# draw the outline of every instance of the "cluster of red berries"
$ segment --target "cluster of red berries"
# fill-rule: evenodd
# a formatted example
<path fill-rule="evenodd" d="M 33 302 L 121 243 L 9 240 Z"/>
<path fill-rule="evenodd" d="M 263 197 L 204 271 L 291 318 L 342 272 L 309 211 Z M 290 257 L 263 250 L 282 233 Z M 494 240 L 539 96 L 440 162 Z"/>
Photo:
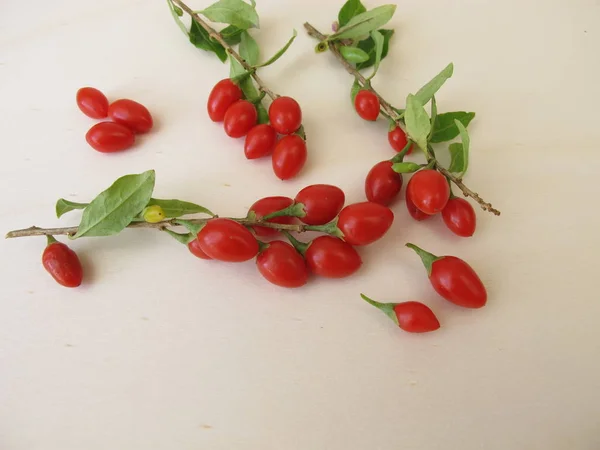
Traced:
<path fill-rule="evenodd" d="M 251 205 L 249 216 L 259 220 L 268 217 L 265 221 L 290 225 L 296 223 L 296 218 L 310 230 L 328 232 L 307 243 L 302 243 L 287 234 L 293 245 L 278 239 L 267 243 L 257 241 L 257 237 L 276 237 L 281 233 L 276 229 L 258 226 L 252 227 L 254 235 L 248 228 L 233 220 L 222 218 L 210 219 L 187 246 L 194 255 L 204 259 L 212 259 L 230 262 L 244 262 L 256 257 L 257 268 L 264 278 L 276 285 L 289 288 L 300 287 L 307 283 L 309 273 L 328 278 L 341 278 L 349 276 L 356 272 L 363 263 L 355 247 L 371 244 L 385 235 L 391 226 L 394 218 L 393 212 L 387 207 L 371 202 L 354 203 L 344 207 L 345 195 L 341 189 L 333 185 L 319 184 L 305 187 L 296 195 L 295 199 L 280 196 L 263 198 Z M 268 218 L 272 214 L 278 212 L 286 214 Z"/>
<path fill-rule="evenodd" d="M 305 140 L 297 133 L 302 125 L 302 113 L 299 104 L 292 98 L 283 96 L 274 99 L 269 108 L 268 114 L 270 123 L 258 123 L 258 113 L 254 104 L 244 97 L 243 90 L 228 77 L 220 81 L 214 86 L 209 95 L 207 105 L 208 114 L 213 122 L 224 122 L 224 129 L 227 135 L 233 138 L 240 138 L 245 137 L 244 152 L 247 159 L 255 159 L 271 155 L 273 170 L 276 176 L 282 180 L 290 179 L 296 176 L 305 164 L 307 157 L 307 150 Z"/>
<path fill-rule="evenodd" d="M 474 209 L 467 200 L 452 195 L 448 180 L 439 172 L 433 169 L 422 169 L 415 173 L 407 183 L 405 198 L 408 212 L 416 221 L 422 221 L 440 213 L 446 226 L 455 234 L 462 237 L 469 237 L 474 234 L 476 226 L 476 215 Z M 402 174 L 393 171 L 393 160 L 386 160 L 377 163 L 368 173 L 365 182 L 365 190 L 366 198 L 370 201 L 384 205 L 390 205 L 398 196 L 401 190 L 403 182 Z M 376 120 L 380 112 L 380 101 L 374 93 L 368 90 L 360 90 L 355 97 L 355 109 L 361 118 L 372 121 Z M 396 123 L 388 133 L 388 140 L 392 148 L 397 152 L 401 152 L 406 146 L 408 142 L 407 135 Z M 414 143 L 406 153 L 410 154 L 414 147 Z"/>
<path fill-rule="evenodd" d="M 132 147 L 135 142 L 135 135 L 148 132 L 153 126 L 153 120 L 151 114 L 144 105 L 129 99 L 119 99 L 109 104 L 107 97 L 98 89 L 91 87 L 83 87 L 77 91 L 76 100 L 78 107 L 86 116 L 96 119 L 104 119 L 109 118 L 110 120 L 100 122 L 91 127 L 86 134 L 86 140 L 91 147 L 102 153 L 111 153 L 123 151 Z"/>

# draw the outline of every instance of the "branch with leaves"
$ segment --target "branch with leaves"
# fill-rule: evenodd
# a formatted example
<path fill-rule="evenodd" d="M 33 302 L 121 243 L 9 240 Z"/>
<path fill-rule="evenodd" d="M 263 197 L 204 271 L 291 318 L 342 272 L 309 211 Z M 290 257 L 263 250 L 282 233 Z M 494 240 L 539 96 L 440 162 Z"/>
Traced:
<path fill-rule="evenodd" d="M 408 94 L 405 108 L 396 108 L 372 87 L 372 83 L 381 62 L 387 55 L 393 30 L 380 29 L 391 19 L 396 9 L 396 5 L 383 5 L 368 11 L 359 0 L 348 0 L 341 9 L 333 26 L 334 33 L 327 35 L 322 33 L 309 23 L 304 24 L 307 33 L 319 41 L 315 49 L 318 54 L 329 50 L 349 73 L 355 78 L 351 90 L 351 97 L 353 104 L 359 91 L 368 91 L 376 97 L 379 107 L 379 113 L 390 121 L 390 131 L 397 127 L 401 128 L 409 139 L 407 149 L 414 143 L 422 150 L 427 160 L 427 165 L 401 164 L 407 151 L 401 152 L 391 161 L 395 163 L 394 170 L 400 173 L 411 173 L 426 167 L 436 169 L 450 182 L 460 189 L 465 197 L 471 197 L 484 210 L 500 216 L 500 212 L 464 184 L 463 179 L 468 167 L 470 143 L 467 127 L 475 116 L 473 112 L 458 111 L 438 114 L 435 94 L 453 74 L 452 62 L 414 94 Z M 446 168 L 437 160 L 433 145 L 451 140 L 460 136 L 461 142 L 451 143 L 448 149 L 451 156 L 451 164 Z M 360 71 L 373 66 L 370 76 L 364 76 Z M 426 113 L 425 106 L 430 103 L 431 114 Z"/>

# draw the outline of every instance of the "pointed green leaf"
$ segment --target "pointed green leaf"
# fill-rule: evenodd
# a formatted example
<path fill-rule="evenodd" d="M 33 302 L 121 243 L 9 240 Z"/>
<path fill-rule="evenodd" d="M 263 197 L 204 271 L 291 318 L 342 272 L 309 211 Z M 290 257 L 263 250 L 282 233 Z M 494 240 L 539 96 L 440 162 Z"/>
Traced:
<path fill-rule="evenodd" d="M 230 64 L 230 78 L 233 78 L 238 77 L 243 74 L 247 73 L 246 69 L 232 56 L 230 54 L 229 58 Z"/>
<path fill-rule="evenodd" d="M 338 23 L 340 27 L 345 26 L 353 17 L 366 11 L 365 7 L 360 0 L 348 0 L 341 8 L 338 14 Z"/>
<path fill-rule="evenodd" d="M 415 95 L 418 99 L 422 105 L 425 105 L 441 87 L 447 79 L 451 77 L 453 73 L 453 64 L 451 63 L 447 66 L 437 75 L 419 90 Z"/>
<path fill-rule="evenodd" d="M 259 56 L 259 49 L 258 45 L 252 36 L 246 31 L 244 31 L 241 36 L 241 41 L 239 47 L 239 53 L 241 57 L 245 60 L 248 65 L 253 66 L 258 64 Z"/>
<path fill-rule="evenodd" d="M 371 37 L 375 44 L 375 60 L 374 69 L 372 73 L 369 78 L 369 80 L 373 78 L 376 74 L 378 70 L 380 63 L 383 51 L 384 41 L 384 36 L 378 31 L 376 30 L 371 32 Z"/>
<path fill-rule="evenodd" d="M 466 129 L 463 124 L 459 121 L 455 119 L 455 123 L 459 131 L 461 138 L 462 143 L 461 144 L 462 166 L 462 170 L 456 170 L 456 172 L 459 172 L 461 176 L 465 174 L 467 170 L 468 166 L 469 158 L 470 138 Z"/>
<path fill-rule="evenodd" d="M 459 130 L 454 120 L 459 120 L 466 128 L 475 116 L 475 112 L 456 111 L 458 112 L 451 112 L 440 114 L 437 117 L 435 121 L 435 125 L 430 142 L 433 143 L 438 143 L 448 141 L 453 139 L 459 135 Z"/>
<path fill-rule="evenodd" d="M 449 151 L 451 156 L 451 160 L 450 165 L 448 169 L 450 172 L 457 173 L 461 173 L 464 169 L 465 164 L 463 147 L 463 143 L 453 143 L 449 145 Z"/>
<path fill-rule="evenodd" d="M 198 234 L 206 224 L 207 223 L 196 223 L 186 220 L 176 220 L 176 223 L 182 226 L 183 226 L 194 235 L 198 236 Z"/>
<path fill-rule="evenodd" d="M 182 20 L 180 18 L 181 14 L 179 12 L 183 13 L 180 8 L 173 4 L 171 0 L 167 0 L 168 5 L 172 15 L 175 21 L 178 26 L 186 36 L 188 36 L 188 32 L 186 27 Z"/>
<path fill-rule="evenodd" d="M 258 117 L 258 120 L 257 118 L 259 124 L 265 124 L 269 123 L 270 119 L 269 118 L 268 112 L 264 106 L 261 102 L 256 105 Z"/>
<path fill-rule="evenodd" d="M 353 106 L 354 104 L 356 95 L 357 95 L 361 88 L 361 86 L 357 80 L 355 79 L 351 88 L 351 101 Z"/>
<path fill-rule="evenodd" d="M 265 62 L 259 65 L 258 67 L 265 67 L 272 64 L 273 63 L 279 59 L 288 49 L 291 45 L 295 39 L 297 35 L 297 32 L 294 28 L 292 37 L 287 42 L 284 47 L 283 47 L 274 55 Z"/>
<path fill-rule="evenodd" d="M 241 40 L 241 35 L 244 30 L 240 28 L 236 27 L 231 24 L 220 31 L 220 33 L 224 41 L 231 46 L 239 44 Z"/>
<path fill-rule="evenodd" d="M 59 218 L 66 213 L 74 210 L 85 209 L 88 205 L 88 203 L 80 203 L 74 202 L 61 198 L 57 202 L 55 207 L 57 218 Z"/>
<path fill-rule="evenodd" d="M 404 116 L 406 125 L 406 130 L 409 136 L 423 151 L 427 153 L 427 137 L 428 137 L 431 125 L 430 120 L 424 108 L 418 99 L 410 93 L 407 98 L 405 114 Z"/>
<path fill-rule="evenodd" d="M 431 103 L 431 108 L 430 125 L 431 123 L 430 131 L 428 137 L 428 141 L 431 137 L 435 130 L 435 126 L 437 117 L 437 103 L 435 97 L 436 96 L 432 96 Z"/>
<path fill-rule="evenodd" d="M 369 55 L 369 59 L 362 63 L 356 64 L 356 69 L 359 70 L 370 67 L 374 65 L 376 61 L 376 51 L 377 51 L 375 42 L 370 35 L 368 38 L 359 42 L 357 46 L 363 50 Z M 377 30 L 383 37 L 383 44 L 381 56 L 380 60 L 383 60 L 387 56 L 389 49 L 389 43 L 391 39 L 394 34 L 394 30 L 382 29 Z"/>
<path fill-rule="evenodd" d="M 392 169 L 397 173 L 412 173 L 417 171 L 421 169 L 423 167 L 420 165 L 415 163 L 409 162 L 398 162 L 400 163 L 395 163 L 392 165 Z"/>
<path fill-rule="evenodd" d="M 192 214 L 206 214 L 211 216 L 215 216 L 211 211 L 204 207 L 190 202 L 174 199 L 159 199 L 151 198 L 147 206 L 151 206 L 156 205 L 161 207 L 166 218 L 175 218 Z"/>
<path fill-rule="evenodd" d="M 220 0 L 199 12 L 213 22 L 230 24 L 245 30 L 251 28 L 259 28 L 259 20 L 258 15 L 253 5 L 250 5 L 241 0 Z"/>
<path fill-rule="evenodd" d="M 215 53 L 219 59 L 223 62 L 227 59 L 227 54 L 225 48 L 219 43 L 210 37 L 208 33 L 196 20 L 192 20 L 189 35 L 190 42 L 199 49 Z"/>
<path fill-rule="evenodd" d="M 396 9 L 396 5 L 388 4 L 390 5 L 383 5 L 357 15 L 350 19 L 346 25 L 341 27 L 337 32 L 330 36 L 330 39 L 336 39 L 334 40 L 358 38 L 368 34 L 372 31 L 377 29 L 386 24 L 392 17 Z"/>
<path fill-rule="evenodd" d="M 354 64 L 366 61 L 369 59 L 369 55 L 361 49 L 356 47 L 348 46 L 340 46 L 339 49 L 340 53 L 344 58 L 347 61 Z"/>
<path fill-rule="evenodd" d="M 166 229 L 162 230 L 179 242 L 185 245 L 197 238 L 195 234 L 190 233 L 180 234 L 168 229 Z"/>
<path fill-rule="evenodd" d="M 84 210 L 78 230 L 73 239 L 85 236 L 107 236 L 119 233 L 141 212 L 148 203 L 151 197 L 155 182 L 155 173 L 153 169 L 140 174 L 126 175 L 116 180 L 111 186 L 96 197 Z"/>

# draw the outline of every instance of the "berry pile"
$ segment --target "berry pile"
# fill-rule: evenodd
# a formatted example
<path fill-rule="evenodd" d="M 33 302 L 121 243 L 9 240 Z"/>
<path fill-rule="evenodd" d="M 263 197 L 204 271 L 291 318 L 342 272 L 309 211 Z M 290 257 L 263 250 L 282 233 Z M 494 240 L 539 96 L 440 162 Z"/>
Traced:
<path fill-rule="evenodd" d="M 87 116 L 94 119 L 111 119 L 100 122 L 91 127 L 86 134 L 86 140 L 91 147 L 99 152 L 106 153 L 111 153 L 123 151 L 132 147 L 135 142 L 135 135 L 149 132 L 153 126 L 153 120 L 151 114 L 145 106 L 135 101 L 128 99 L 119 99 L 109 104 L 107 97 L 98 89 L 91 87 L 84 87 L 77 90 L 76 98 L 77 106 Z"/>

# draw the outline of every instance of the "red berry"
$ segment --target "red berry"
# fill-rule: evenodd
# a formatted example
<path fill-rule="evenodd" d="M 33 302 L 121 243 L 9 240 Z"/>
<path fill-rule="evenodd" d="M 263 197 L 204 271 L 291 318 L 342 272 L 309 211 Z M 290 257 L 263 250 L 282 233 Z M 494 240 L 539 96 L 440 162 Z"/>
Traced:
<path fill-rule="evenodd" d="M 43 268 L 61 285 L 67 287 L 77 287 L 81 285 L 83 276 L 83 270 L 79 259 L 76 253 L 66 245 L 62 243 L 54 241 L 49 244 L 44 250 L 42 257 Z"/>
<path fill-rule="evenodd" d="M 291 134 L 298 130 L 302 122 L 302 114 L 300 106 L 293 98 L 287 97 L 277 97 L 271 104 L 269 108 L 269 118 L 271 125 L 277 133 L 285 135 Z"/>
<path fill-rule="evenodd" d="M 448 182 L 444 176 L 436 170 L 430 169 L 425 169 L 417 172 L 413 175 L 407 188 L 408 194 L 416 207 L 423 212 L 431 215 L 442 211 L 448 201 L 450 193 L 450 188 Z"/>
<path fill-rule="evenodd" d="M 380 102 L 377 96 L 372 92 L 368 90 L 360 90 L 357 94 L 354 102 L 355 108 L 359 116 L 365 120 L 371 121 L 375 121 L 379 115 L 380 109 Z"/>
<path fill-rule="evenodd" d="M 339 187 L 325 184 L 315 184 L 304 188 L 295 196 L 295 202 L 303 204 L 306 215 L 299 219 L 303 222 L 310 225 L 320 225 L 328 223 L 336 217 L 343 207 L 345 200 L 345 194 Z"/>
<path fill-rule="evenodd" d="M 257 121 L 257 111 L 253 104 L 245 100 L 238 100 L 229 107 L 226 112 L 224 118 L 224 128 L 227 135 L 234 138 L 239 138 L 244 136 L 253 128 Z"/>
<path fill-rule="evenodd" d="M 253 258 L 258 252 L 258 243 L 255 238 L 249 230 L 239 223 L 229 219 L 218 218 L 209 220 L 198 234 L 197 238 L 204 253 L 214 259 L 222 261 L 233 262 L 242 262 Z"/>
<path fill-rule="evenodd" d="M 76 101 L 79 108 L 86 116 L 96 119 L 107 118 L 109 106 L 108 100 L 104 94 L 100 90 L 90 87 L 83 87 L 78 90 L 76 96 Z"/>
<path fill-rule="evenodd" d="M 231 79 L 227 78 L 220 81 L 214 86 L 209 95 L 207 103 L 207 109 L 210 119 L 215 122 L 219 122 L 223 121 L 227 110 L 231 105 L 243 97 L 243 93 L 239 86 L 232 82 Z"/>
<path fill-rule="evenodd" d="M 109 106 L 108 114 L 111 120 L 126 126 L 136 133 L 147 133 L 153 126 L 153 120 L 151 114 L 145 106 L 132 100 L 126 99 L 118 99 Z"/>
<path fill-rule="evenodd" d="M 420 257 L 427 271 L 429 279 L 436 292 L 445 299 L 457 305 L 468 308 L 481 308 L 487 303 L 487 293 L 485 287 L 476 273 L 466 262 L 459 258 L 452 256 L 443 256 L 439 257 L 423 250 L 412 244 L 407 244 L 407 246 L 413 249 Z"/>
<path fill-rule="evenodd" d="M 395 126 L 392 130 L 388 132 L 388 140 L 391 146 L 396 152 L 400 152 L 404 149 L 408 142 L 407 137 L 405 133 L 399 126 Z M 415 145 L 413 144 L 408 151 L 407 154 L 411 154 Z"/>
<path fill-rule="evenodd" d="M 462 237 L 469 237 L 474 234 L 476 226 L 476 215 L 474 210 L 470 203 L 464 199 L 455 197 L 448 200 L 447 204 L 442 211 L 443 220 L 447 227 L 455 234 Z"/>
<path fill-rule="evenodd" d="M 202 249 L 198 240 L 199 239 L 194 239 L 187 244 L 187 245 L 190 252 L 195 256 L 202 259 L 208 260 L 212 260 L 212 258 L 205 253 Z"/>
<path fill-rule="evenodd" d="M 259 272 L 270 282 L 281 287 L 294 288 L 302 286 L 306 284 L 308 277 L 308 270 L 304 258 L 288 243 L 281 241 L 274 241 L 269 243 L 266 249 L 261 251 L 257 257 L 256 262 Z"/>
<path fill-rule="evenodd" d="M 275 175 L 282 180 L 290 179 L 296 176 L 305 164 L 307 157 L 306 143 L 299 135 L 289 135 L 282 137 L 276 145 L 272 155 L 272 165 Z"/>
<path fill-rule="evenodd" d="M 417 208 L 412 201 L 409 194 L 409 188 L 412 178 L 408 182 L 405 194 L 405 200 L 407 209 L 412 218 L 418 221 L 423 221 L 433 216 L 426 214 Z"/>
<path fill-rule="evenodd" d="M 367 245 L 381 238 L 389 229 L 393 223 L 394 215 L 392 211 L 387 207 L 373 202 L 363 202 L 349 205 L 342 209 L 338 217 L 337 226 L 344 235 L 344 240 L 349 244 L 358 246 Z"/>
<path fill-rule="evenodd" d="M 135 136 L 132 130 L 122 124 L 111 122 L 100 122 L 89 129 L 86 135 L 86 140 L 91 147 L 100 152 L 105 153 L 119 152 L 130 148 L 135 143 Z"/>
<path fill-rule="evenodd" d="M 274 196 L 260 199 L 253 204 L 249 209 L 254 212 L 257 220 L 259 220 L 266 215 L 283 209 L 293 204 L 293 199 L 281 196 Z M 255 235 L 263 237 L 275 236 L 280 232 L 276 229 L 258 226 L 253 227 Z M 294 217 L 284 216 L 269 219 L 268 222 L 283 224 L 290 224 L 294 223 L 295 219 Z"/>
<path fill-rule="evenodd" d="M 341 278 L 346 277 L 356 272 L 362 264 L 361 258 L 357 251 L 348 243 L 331 236 L 320 236 L 312 241 L 309 245 L 305 255 L 306 262 L 311 272 L 317 275 L 329 278 Z"/>
<path fill-rule="evenodd" d="M 244 148 L 244 152 L 247 159 L 256 159 L 271 154 L 277 142 L 277 135 L 274 129 L 269 124 L 260 124 L 253 127 L 248 133 L 245 140 Z"/>
<path fill-rule="evenodd" d="M 401 174 L 397 173 L 392 169 L 393 163 L 390 161 L 381 161 L 374 166 L 369 172 L 365 181 L 365 192 L 367 199 L 371 202 L 378 203 L 386 206 L 392 203 L 398 195 L 401 189 L 403 181 Z"/>
<path fill-rule="evenodd" d="M 409 301 L 396 304 L 394 309 L 398 322 L 398 326 L 405 331 L 413 333 L 422 333 L 434 331 L 440 328 L 440 324 L 437 318 L 431 309 L 422 303 L 414 301 Z"/>

